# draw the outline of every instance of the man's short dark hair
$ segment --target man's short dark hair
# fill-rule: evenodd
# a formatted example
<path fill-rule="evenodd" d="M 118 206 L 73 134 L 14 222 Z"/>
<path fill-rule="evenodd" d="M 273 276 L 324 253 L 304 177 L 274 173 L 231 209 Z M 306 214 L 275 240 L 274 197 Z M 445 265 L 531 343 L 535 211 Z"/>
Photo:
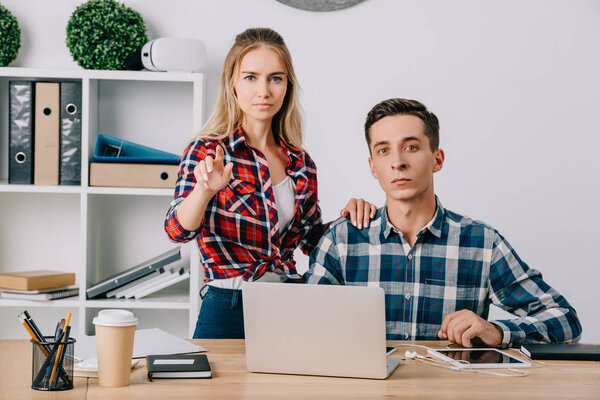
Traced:
<path fill-rule="evenodd" d="M 365 124 L 365 137 L 370 150 L 370 129 L 373 124 L 386 117 L 396 115 L 412 115 L 417 117 L 423 121 L 425 125 L 425 135 L 429 138 L 430 146 L 432 152 L 438 149 L 439 145 L 439 121 L 435 114 L 428 111 L 425 105 L 416 100 L 412 100 L 399 98 L 392 98 L 381 102 L 376 105 L 369 111 Z"/>

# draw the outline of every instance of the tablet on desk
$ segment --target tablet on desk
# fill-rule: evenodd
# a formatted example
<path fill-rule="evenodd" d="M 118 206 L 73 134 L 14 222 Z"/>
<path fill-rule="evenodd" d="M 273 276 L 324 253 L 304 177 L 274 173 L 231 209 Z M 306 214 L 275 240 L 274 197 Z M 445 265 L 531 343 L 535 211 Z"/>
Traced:
<path fill-rule="evenodd" d="M 476 348 L 472 349 L 429 349 L 428 353 L 457 367 L 463 369 L 488 368 L 526 368 L 531 367 L 531 364 L 513 356 L 507 353 L 494 348 Z"/>

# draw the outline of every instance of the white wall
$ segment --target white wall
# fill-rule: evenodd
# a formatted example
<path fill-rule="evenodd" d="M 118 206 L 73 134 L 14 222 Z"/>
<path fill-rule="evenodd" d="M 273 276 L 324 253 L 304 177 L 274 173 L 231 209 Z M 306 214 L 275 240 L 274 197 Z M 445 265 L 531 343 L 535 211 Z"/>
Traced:
<path fill-rule="evenodd" d="M 210 112 L 215 101 L 221 65 L 235 35 L 250 26 L 269 26 L 282 33 L 291 51 L 304 95 L 306 145 L 319 168 L 320 197 L 325 220 L 333 219 L 350 196 L 361 196 L 381 206 L 384 196 L 369 173 L 362 129 L 366 113 L 376 102 L 393 96 L 422 100 L 441 119 L 441 143 L 447 157 L 444 169 L 436 177 L 437 192 L 446 208 L 486 221 L 499 229 L 528 264 L 543 271 L 546 281 L 563 293 L 577 310 L 584 328 L 583 342 L 600 342 L 600 324 L 595 297 L 600 274 L 594 245 L 599 238 L 598 175 L 600 171 L 597 159 L 600 137 L 596 112 L 600 90 L 600 2 L 593 0 L 512 0 L 492 1 L 470 0 L 368 0 L 354 7 L 336 12 L 318 13 L 296 10 L 273 0 L 174 0 L 127 0 L 126 4 L 143 14 L 151 38 L 163 36 L 199 38 L 207 45 L 209 55 L 207 104 Z M 23 33 L 22 48 L 13 66 L 75 68 L 65 44 L 65 26 L 72 11 L 82 1 L 2 0 L 18 19 Z"/>

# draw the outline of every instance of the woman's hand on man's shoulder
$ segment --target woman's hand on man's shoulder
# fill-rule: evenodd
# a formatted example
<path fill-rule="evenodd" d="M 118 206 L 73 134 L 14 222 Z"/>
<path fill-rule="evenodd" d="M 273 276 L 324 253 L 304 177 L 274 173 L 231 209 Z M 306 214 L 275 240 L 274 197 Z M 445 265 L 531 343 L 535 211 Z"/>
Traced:
<path fill-rule="evenodd" d="M 371 219 L 375 217 L 377 210 L 376 206 L 361 198 L 351 198 L 346 205 L 340 212 L 340 216 L 349 218 L 352 224 L 359 229 L 366 228 L 368 227 Z"/>

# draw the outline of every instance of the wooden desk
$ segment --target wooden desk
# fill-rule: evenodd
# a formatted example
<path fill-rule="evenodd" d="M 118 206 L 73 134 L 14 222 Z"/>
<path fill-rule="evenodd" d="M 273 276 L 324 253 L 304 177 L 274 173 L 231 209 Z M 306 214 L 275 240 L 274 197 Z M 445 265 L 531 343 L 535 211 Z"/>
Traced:
<path fill-rule="evenodd" d="M 31 344 L 24 340 L 0 340 L 0 399 L 111 399 L 159 399 L 163 400 L 198 399 L 372 399 L 400 397 L 405 398 L 484 399 L 583 399 L 600 398 L 600 362 L 550 361 L 545 367 L 532 369 L 529 377 L 511 378 L 484 375 L 467 372 L 457 372 L 425 365 L 416 361 L 404 361 L 387 380 L 372 380 L 250 373 L 246 370 L 244 340 L 193 340 L 206 348 L 213 372 L 213 379 L 165 380 L 147 381 L 145 359 L 132 371 L 131 386 L 120 388 L 98 387 L 97 378 L 74 378 L 74 389 L 64 392 L 41 392 L 30 389 L 31 381 Z M 448 342 L 389 342 L 390 344 L 401 343 L 415 343 L 435 347 L 445 347 Z M 402 358 L 408 347 L 401 347 L 391 357 Z M 414 348 L 420 354 L 424 354 L 424 349 Z M 516 350 L 509 351 L 518 354 Z"/>

